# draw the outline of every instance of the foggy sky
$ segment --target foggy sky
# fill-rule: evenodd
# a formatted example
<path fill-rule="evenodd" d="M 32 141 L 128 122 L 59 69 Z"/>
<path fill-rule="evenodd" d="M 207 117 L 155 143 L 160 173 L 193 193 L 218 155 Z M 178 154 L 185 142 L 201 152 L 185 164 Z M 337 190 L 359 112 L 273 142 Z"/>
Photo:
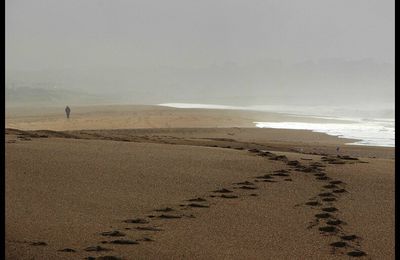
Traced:
<path fill-rule="evenodd" d="M 107 0 L 6 0 L 6 70 L 78 69 L 97 68 L 133 68 L 167 66 L 194 68 L 225 64 L 231 62 L 238 64 L 249 64 L 265 59 L 275 59 L 290 63 L 310 60 L 315 61 L 326 58 L 341 58 L 350 60 L 365 59 L 373 59 L 379 62 L 394 63 L 394 0 L 294 0 L 290 1 L 276 0 L 245 1 L 229 0 L 204 0 L 200 1 L 178 0 L 159 1 Z"/>

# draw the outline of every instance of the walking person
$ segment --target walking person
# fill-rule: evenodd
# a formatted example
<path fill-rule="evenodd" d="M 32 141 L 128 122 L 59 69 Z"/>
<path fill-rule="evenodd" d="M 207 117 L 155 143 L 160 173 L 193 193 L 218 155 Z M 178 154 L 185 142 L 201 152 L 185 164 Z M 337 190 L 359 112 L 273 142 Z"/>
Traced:
<path fill-rule="evenodd" d="M 67 118 L 69 119 L 70 114 L 71 110 L 69 107 L 70 106 L 66 106 L 65 110 Z"/>

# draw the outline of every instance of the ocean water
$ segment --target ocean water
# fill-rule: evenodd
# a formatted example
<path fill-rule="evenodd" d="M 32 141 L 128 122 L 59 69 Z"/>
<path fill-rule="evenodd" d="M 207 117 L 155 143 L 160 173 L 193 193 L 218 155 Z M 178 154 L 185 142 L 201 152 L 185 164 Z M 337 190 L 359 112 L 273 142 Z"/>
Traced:
<path fill-rule="evenodd" d="M 265 128 L 293 129 L 308 130 L 324 133 L 341 138 L 356 139 L 361 140 L 347 144 L 352 145 L 363 145 L 372 146 L 395 147 L 395 129 L 394 110 L 388 106 L 370 106 L 374 109 L 367 109 L 363 108 L 326 106 L 322 107 L 310 106 L 235 106 L 208 104 L 168 103 L 158 105 L 179 108 L 192 108 L 215 109 L 230 109 L 277 112 L 300 116 L 304 119 L 308 117 L 325 119 L 338 120 L 338 123 L 324 123 L 302 122 L 290 121 L 292 122 L 254 122 L 256 127 Z"/>

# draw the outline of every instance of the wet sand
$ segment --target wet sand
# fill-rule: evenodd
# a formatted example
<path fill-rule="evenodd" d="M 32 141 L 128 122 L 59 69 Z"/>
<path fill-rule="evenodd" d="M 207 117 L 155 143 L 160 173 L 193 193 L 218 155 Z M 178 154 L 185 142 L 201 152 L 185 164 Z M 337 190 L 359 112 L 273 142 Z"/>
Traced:
<path fill-rule="evenodd" d="M 246 128 L 246 119 L 254 116 L 243 113 L 242 124 L 213 128 L 209 123 L 216 118 L 211 111 L 192 111 L 193 120 L 184 128 L 177 127 L 190 115 L 190 110 L 174 114 L 168 109 L 161 109 L 158 126 L 170 124 L 171 128 L 157 128 L 144 123 L 142 129 L 127 129 L 128 125 L 114 126 L 115 129 L 91 130 L 90 121 L 65 129 L 60 126 L 35 128 L 41 122 L 46 122 L 48 116 L 30 115 L 32 129 L 66 130 L 61 132 L 49 131 L 22 131 L 7 129 L 6 135 L 6 259 L 83 259 L 88 257 L 115 256 L 114 259 L 349 259 L 359 256 L 363 259 L 394 259 L 394 148 L 344 146 L 346 140 L 307 131 Z M 23 129 L 23 119 L 9 119 Z M 334 152 L 337 145 L 341 147 L 340 159 Z M 233 111 L 228 111 L 224 122 L 237 123 L 227 119 Z M 171 117 L 182 118 L 172 123 Z M 114 123 L 123 120 L 114 116 Z M 93 114 L 99 120 L 105 116 Z M 166 111 L 173 114 L 164 118 Z M 217 116 L 224 117 L 223 110 Z M 48 126 L 57 124 L 51 120 Z M 148 122 L 153 125 L 154 118 Z"/>

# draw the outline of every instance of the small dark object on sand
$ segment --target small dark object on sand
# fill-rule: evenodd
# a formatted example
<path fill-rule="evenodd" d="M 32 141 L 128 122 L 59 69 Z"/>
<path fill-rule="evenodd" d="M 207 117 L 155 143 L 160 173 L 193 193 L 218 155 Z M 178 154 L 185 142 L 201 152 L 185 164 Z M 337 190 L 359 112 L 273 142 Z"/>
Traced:
<path fill-rule="evenodd" d="M 338 155 L 337 157 L 341 159 L 350 160 L 360 160 L 358 158 L 349 156 L 348 155 L 344 155 L 342 156 Z"/>
<path fill-rule="evenodd" d="M 338 160 L 334 160 L 332 161 L 328 161 L 329 164 L 345 164 L 345 161 Z"/>
<path fill-rule="evenodd" d="M 314 162 L 310 164 L 310 166 L 315 167 L 325 167 L 327 166 L 319 162 Z"/>
<path fill-rule="evenodd" d="M 274 155 L 270 152 L 266 151 L 260 151 L 258 154 L 258 156 L 267 157 L 273 156 Z"/>
<path fill-rule="evenodd" d="M 288 158 L 287 157 L 283 155 L 278 155 L 280 156 L 273 156 L 268 159 L 271 160 L 277 160 L 287 162 L 288 160 Z"/>
<path fill-rule="evenodd" d="M 287 165 L 292 166 L 296 166 L 300 165 L 300 162 L 296 160 L 292 160 L 294 161 L 289 161 L 288 160 Z"/>
<path fill-rule="evenodd" d="M 329 198 L 323 198 L 322 201 L 329 202 L 336 201 L 336 198 L 332 197 L 327 197 Z"/>

